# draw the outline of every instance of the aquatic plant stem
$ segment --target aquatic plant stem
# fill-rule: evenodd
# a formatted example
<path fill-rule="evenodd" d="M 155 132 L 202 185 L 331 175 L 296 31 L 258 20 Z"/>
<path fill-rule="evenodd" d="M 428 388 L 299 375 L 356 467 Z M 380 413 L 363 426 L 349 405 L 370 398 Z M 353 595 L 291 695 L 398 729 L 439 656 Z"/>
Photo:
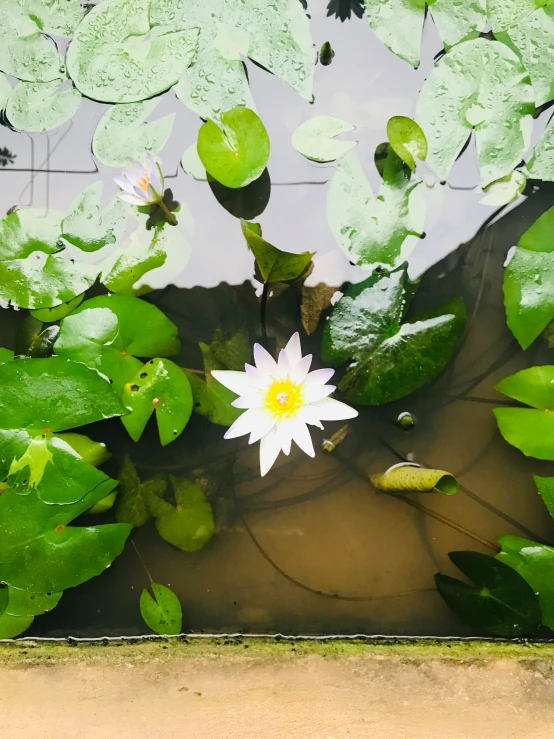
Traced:
<path fill-rule="evenodd" d="M 150 574 L 147 568 L 133 539 L 131 539 L 131 543 L 134 548 L 137 555 L 149 579 L 150 583 L 152 583 L 153 579 Z"/>
<path fill-rule="evenodd" d="M 162 199 L 158 204 L 164 213 L 164 214 L 169 222 L 170 221 L 173 225 L 177 225 L 177 220 L 176 218 L 166 205 Z"/>
<path fill-rule="evenodd" d="M 260 309 L 261 313 L 261 326 L 262 338 L 267 339 L 266 317 L 267 303 L 269 295 L 269 289 L 270 283 L 266 282 L 264 285 L 262 294 L 261 299 Z"/>

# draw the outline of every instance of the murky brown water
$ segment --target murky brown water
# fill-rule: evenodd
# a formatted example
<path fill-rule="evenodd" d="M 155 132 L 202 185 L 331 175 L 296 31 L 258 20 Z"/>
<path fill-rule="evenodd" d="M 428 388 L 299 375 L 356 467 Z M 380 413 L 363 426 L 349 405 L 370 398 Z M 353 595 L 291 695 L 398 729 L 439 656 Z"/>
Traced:
<path fill-rule="evenodd" d="M 297 450 L 279 462 L 265 479 L 259 479 L 257 446 L 248 448 L 246 440 L 222 441 L 223 429 L 195 416 L 181 438 L 162 451 L 153 426 L 135 446 L 117 421 L 88 428 L 88 432 L 118 454 L 129 452 L 142 476 L 169 471 L 183 475 L 200 466 L 218 474 L 235 516 L 219 515 L 220 531 L 201 553 L 185 554 L 165 543 L 150 524 L 132 536 L 153 579 L 170 585 L 182 600 L 187 630 L 313 633 L 469 634 L 433 590 L 433 576 L 438 570 L 455 574 L 446 554 L 457 549 L 488 551 L 498 535 L 510 533 L 552 541 L 554 526 L 533 486 L 532 474 L 548 474 L 547 463 L 527 459 L 501 439 L 491 409 L 502 401 L 492 388 L 499 379 L 526 366 L 550 362 L 549 350 L 541 339 L 524 354 L 506 328 L 502 299 L 502 265 L 509 247 L 552 202 L 552 187 L 543 186 L 488 228 L 482 227 L 494 211 L 478 203 L 476 161 L 469 150 L 454 167 L 450 186 L 428 188 L 427 238 L 419 243 L 410 262 L 413 277 L 427 270 L 413 308 L 435 305 L 460 293 L 467 301 L 469 330 L 457 356 L 438 381 L 407 399 L 383 407 L 362 409 L 345 442 L 331 455 L 321 450 L 313 461 Z M 317 250 L 316 267 L 307 284 L 325 281 L 334 286 L 365 276 L 350 265 L 334 242 L 324 215 L 330 167 L 307 163 L 289 145 L 290 134 L 302 121 L 315 114 L 337 115 L 358 125 L 358 152 L 375 188 L 379 183 L 372 157 L 390 115 L 413 115 L 417 93 L 440 46 L 432 28 L 427 28 L 421 68 L 416 72 L 387 51 L 371 33 L 365 18 L 343 23 L 325 16 L 324 2 L 310 3 L 316 46 L 329 39 L 337 53 L 331 67 L 316 67 L 315 104 L 310 105 L 253 63 L 248 65 L 254 97 L 272 140 L 271 198 L 260 220 L 269 240 L 290 251 Z M 259 315 L 252 278 L 252 261 L 235 217 L 219 205 L 208 185 L 188 178 L 178 166 L 182 152 L 196 139 L 199 120 L 167 92 L 153 117 L 177 111 L 172 137 L 163 153 L 164 169 L 176 198 L 189 206 L 196 224 L 190 263 L 172 286 L 148 296 L 178 324 L 184 349 L 176 361 L 184 366 L 201 367 L 197 341 L 209 341 L 217 325 L 258 327 Z M 0 143 L 18 155 L 14 167 L 0 171 L 0 211 L 14 205 L 65 209 L 79 191 L 101 177 L 106 183 L 106 202 L 115 194 L 111 168 L 96 169 L 90 154 L 91 136 L 106 107 L 86 100 L 75 120 L 56 132 L 37 137 L 1 130 Z M 135 550 L 130 544 L 108 573 L 66 594 L 55 611 L 36 620 L 29 634 L 65 636 L 143 633 L 138 604 L 140 591 L 149 582 Z M 457 474 L 462 488 L 456 497 L 412 495 L 406 500 L 376 493 L 365 479 L 368 474 L 407 458 Z M 293 287 L 268 302 L 268 334 L 285 337 L 301 329 L 298 291 Z M 0 345 L 12 346 L 18 313 L 4 310 L 0 326 Z M 419 422 L 413 431 L 404 432 L 394 423 L 402 411 L 414 413 Z M 319 356 L 319 332 L 302 344 Z M 326 437 L 342 424 L 327 424 Z"/>

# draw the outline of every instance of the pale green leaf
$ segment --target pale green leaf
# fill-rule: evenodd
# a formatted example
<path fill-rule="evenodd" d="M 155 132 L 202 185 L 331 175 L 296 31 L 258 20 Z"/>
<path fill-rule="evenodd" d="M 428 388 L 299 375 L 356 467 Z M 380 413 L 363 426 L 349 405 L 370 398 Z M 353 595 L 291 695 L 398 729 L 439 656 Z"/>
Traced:
<path fill-rule="evenodd" d="M 54 42 L 41 32 L 42 21 L 36 16 L 30 13 L 23 3 L 16 0 L 3 0 L 2 11 L 2 23 L 0 27 L 0 70 L 21 80 L 36 82 L 48 82 L 58 79 L 64 72 L 64 66 L 63 59 L 57 50 Z"/>
<path fill-rule="evenodd" d="M 524 174 L 520 171 L 515 170 L 510 174 L 492 183 L 483 190 L 487 194 L 480 201 L 481 204 L 497 207 L 506 205 L 516 200 L 526 187 L 527 180 Z"/>
<path fill-rule="evenodd" d="M 326 116 L 316 116 L 303 123 L 293 132 L 291 141 L 293 148 L 308 159 L 319 162 L 327 162 L 336 160 L 346 154 L 357 145 L 357 141 L 349 141 L 333 140 L 335 136 L 356 130 L 354 126 L 338 118 Z"/>
<path fill-rule="evenodd" d="M 544 132 L 541 138 L 534 148 L 533 153 L 525 168 L 526 174 L 531 178 L 546 181 L 554 181 L 554 121 L 551 121 Z"/>
<path fill-rule="evenodd" d="M 83 293 L 67 303 L 63 303 L 53 308 L 48 308 L 33 310 L 29 313 L 36 319 L 44 323 L 56 322 L 61 320 L 70 314 L 80 305 L 84 298 L 85 294 Z"/>
<path fill-rule="evenodd" d="M 42 132 L 57 128 L 72 118 L 79 107 L 82 97 L 80 92 L 71 86 L 67 89 L 61 89 L 67 82 L 61 78 L 50 82 L 40 83 L 20 81 L 12 90 L 7 102 L 6 115 L 12 126 L 22 131 L 31 132 Z"/>
<path fill-rule="evenodd" d="M 425 135 L 419 125 L 409 117 L 401 116 L 396 116 L 389 119 L 387 126 L 387 134 L 391 147 L 400 159 L 408 165 L 412 172 L 415 172 L 416 167 L 415 158 L 423 161 L 427 158 L 428 146 Z"/>
<path fill-rule="evenodd" d="M 103 182 L 96 182 L 89 186 L 78 195 L 61 222 L 62 238 L 74 246 L 86 252 L 94 252 L 109 244 L 115 243 L 125 230 L 127 208 L 126 204 L 118 199 L 113 200 L 101 214 L 100 207 L 103 188 Z"/>
<path fill-rule="evenodd" d="M 181 165 L 186 174 L 187 174 L 197 181 L 207 181 L 208 176 L 205 168 L 198 154 L 197 145 L 195 142 L 184 151 L 181 161 Z"/>

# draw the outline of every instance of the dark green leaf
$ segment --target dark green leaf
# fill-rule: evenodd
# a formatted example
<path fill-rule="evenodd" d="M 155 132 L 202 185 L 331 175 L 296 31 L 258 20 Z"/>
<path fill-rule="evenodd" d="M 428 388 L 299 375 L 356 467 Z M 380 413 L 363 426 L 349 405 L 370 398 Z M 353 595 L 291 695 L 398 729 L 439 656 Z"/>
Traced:
<path fill-rule="evenodd" d="M 449 607 L 469 625 L 496 636 L 511 637 L 534 634 L 541 624 L 541 614 L 538 599 L 534 591 L 518 573 L 510 567 L 492 557 L 476 552 L 452 552 L 448 555 L 452 561 L 476 586 L 471 585 L 442 574 L 435 575 L 436 586 Z"/>
<path fill-rule="evenodd" d="M 270 146 L 269 138 L 262 122 L 256 114 L 248 108 L 238 107 L 221 114 L 221 129 L 217 124 L 210 120 L 203 124 L 198 135 L 198 154 L 207 172 L 219 182 L 228 187 L 235 188 L 243 187 L 261 176 L 269 160 Z"/>
<path fill-rule="evenodd" d="M 0 615 L 4 613 L 6 609 L 8 603 L 9 597 L 9 590 L 7 584 L 0 584 Z"/>
<path fill-rule="evenodd" d="M 365 405 L 377 405 L 404 397 L 434 379 L 446 366 L 465 327 L 465 308 L 461 298 L 457 298 L 407 323 L 402 323 L 412 291 L 405 266 L 391 274 L 374 275 L 365 281 L 350 287 L 336 305 L 324 331 L 322 347 L 322 360 L 331 366 L 338 366 L 347 361 L 352 362 L 338 387 L 347 392 L 348 401 Z"/>
<path fill-rule="evenodd" d="M 100 206 L 103 188 L 103 182 L 97 182 L 86 188 L 76 199 L 72 204 L 61 222 L 62 237 L 69 243 L 86 252 L 94 252 L 109 244 L 115 243 L 125 229 L 127 205 L 118 199 L 112 201 L 104 211 L 100 213 Z"/>
<path fill-rule="evenodd" d="M 122 420 L 133 441 L 139 440 L 151 415 L 155 410 L 161 445 L 165 446 L 175 440 L 182 432 L 189 421 L 193 405 L 193 397 L 189 381 L 180 368 L 169 360 L 155 359 L 146 364 L 125 384 L 122 395 L 122 401 L 131 412 Z"/>
<path fill-rule="evenodd" d="M 406 163 L 414 173 L 416 169 L 416 164 L 415 159 L 423 161 L 427 158 L 428 146 L 425 135 L 419 125 L 413 119 L 403 116 L 396 116 L 389 119 L 387 126 L 387 136 L 394 152 Z"/>
<path fill-rule="evenodd" d="M 18 326 L 15 341 L 15 355 L 19 357 L 42 358 L 49 356 L 53 353 L 53 346 L 59 332 L 59 326 L 55 325 L 43 327 L 43 323 L 32 316 L 28 314 Z"/>
<path fill-rule="evenodd" d="M 85 294 L 83 293 L 67 303 L 63 303 L 53 308 L 47 308 L 34 310 L 30 311 L 32 316 L 43 323 L 56 322 L 61 320 L 73 312 L 82 302 Z"/>
<path fill-rule="evenodd" d="M 5 611 L 8 615 L 22 617 L 38 616 L 50 611 L 58 604 L 63 594 L 62 592 L 50 593 L 35 593 L 22 590 L 12 587 L 6 588 L 9 595 L 8 602 Z"/>
<path fill-rule="evenodd" d="M 458 491 L 458 484 L 456 478 L 448 472 L 420 467 L 413 464 L 408 463 L 395 466 L 383 473 L 370 475 L 371 484 L 378 489 L 390 492 L 438 492 L 447 495 L 455 495 Z"/>
<path fill-rule="evenodd" d="M 182 625 L 182 608 L 179 600 L 172 590 L 165 586 L 157 583 L 152 582 L 150 586 L 155 597 L 152 597 L 146 588 L 142 592 L 140 600 L 140 608 L 142 617 L 149 628 L 156 633 L 162 635 L 176 635 L 181 633 Z"/>
<path fill-rule="evenodd" d="M 21 617 L 19 616 L 13 616 L 5 612 L 0 615 L 0 639 L 10 639 L 14 638 L 28 629 L 34 621 L 34 617 L 30 616 Z"/>
<path fill-rule="evenodd" d="M 259 225 L 247 222 L 241 219 L 241 228 L 248 245 L 254 256 L 263 279 L 266 283 L 285 282 L 297 279 L 304 273 L 316 252 L 304 252 L 297 254 L 281 251 L 262 238 Z"/>
<path fill-rule="evenodd" d="M 152 496 L 161 497 L 165 492 L 167 485 L 163 478 L 155 478 L 142 483 L 129 456 L 125 454 L 123 465 L 118 477 L 119 485 L 119 493 L 115 511 L 116 521 L 124 523 L 128 523 L 135 527 L 140 527 L 149 521 L 152 516 L 147 500 Z"/>

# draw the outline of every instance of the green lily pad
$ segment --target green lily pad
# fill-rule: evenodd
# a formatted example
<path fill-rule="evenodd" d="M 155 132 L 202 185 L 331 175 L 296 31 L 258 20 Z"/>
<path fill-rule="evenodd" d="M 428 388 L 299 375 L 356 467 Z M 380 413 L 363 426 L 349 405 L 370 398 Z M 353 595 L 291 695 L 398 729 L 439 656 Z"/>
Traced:
<path fill-rule="evenodd" d="M 119 486 L 119 493 L 115 513 L 116 520 L 121 523 L 127 523 L 135 527 L 140 527 L 147 523 L 152 517 L 148 503 L 151 496 L 161 497 L 165 492 L 167 484 L 163 478 L 155 478 L 142 482 L 141 481 L 129 456 L 125 455 L 122 467 L 118 476 Z"/>
<path fill-rule="evenodd" d="M 297 279 L 304 273 L 311 262 L 315 252 L 302 252 L 297 254 L 283 251 L 277 248 L 262 238 L 260 224 L 250 223 L 241 218 L 241 228 L 248 245 L 254 256 L 261 275 L 265 283 L 286 282 Z"/>
<path fill-rule="evenodd" d="M 85 11 L 78 0 L 4 0 L 5 9 L 7 13 L 15 15 L 20 14 L 29 19 L 33 19 L 34 23 L 45 33 L 70 37 L 83 18 Z"/>
<path fill-rule="evenodd" d="M 527 456 L 548 460 L 554 460 L 554 382 L 554 365 L 526 369 L 504 379 L 495 386 L 496 390 L 533 408 L 497 408 L 493 410 L 501 433 L 505 440 L 520 450 Z"/>
<path fill-rule="evenodd" d="M 424 84 L 418 99 L 416 119 L 426 136 L 429 145 L 428 164 L 442 180 L 446 179 L 456 159 L 462 151 L 474 128 L 475 133 L 479 166 L 483 187 L 511 173 L 521 160 L 530 143 L 534 106 L 534 93 L 526 70 L 514 52 L 502 43 L 479 38 L 457 45 L 439 61 Z"/>
<path fill-rule="evenodd" d="M 396 116 L 389 119 L 387 126 L 387 136 L 393 150 L 401 160 L 407 164 L 412 172 L 415 172 L 416 166 L 415 159 L 422 161 L 426 159 L 428 151 L 428 145 L 425 135 L 420 127 L 415 121 L 408 117 L 402 116 Z"/>
<path fill-rule="evenodd" d="M 102 102 L 125 103 L 142 101 L 163 92 L 176 83 L 193 60 L 198 41 L 198 27 L 189 26 L 185 31 L 174 31 L 170 23 L 162 28 L 150 20 L 150 0 L 105 0 L 87 14 L 77 28 L 72 42 L 69 47 L 66 60 L 68 72 L 78 89 L 86 96 Z"/>
<path fill-rule="evenodd" d="M 87 187 L 76 199 L 72 204 L 61 222 L 61 236 L 69 243 L 85 252 L 94 252 L 109 244 L 115 243 L 125 230 L 126 223 L 127 205 L 119 199 L 114 199 L 101 214 L 100 207 L 103 188 L 103 182 L 97 182 Z"/>
<path fill-rule="evenodd" d="M 0 364 L 3 364 L 14 359 L 14 352 L 5 348 L 0 348 Z"/>
<path fill-rule="evenodd" d="M 187 479 L 176 478 L 170 474 L 170 480 L 173 487 L 176 506 L 172 505 L 158 496 L 151 494 L 148 498 L 148 503 L 152 514 L 156 520 L 156 527 L 160 535 L 167 541 L 174 546 L 185 551 L 191 552 L 201 550 L 211 538 L 214 532 L 214 523 L 212 509 L 203 491 Z"/>
<path fill-rule="evenodd" d="M 339 162 L 328 193 L 327 204 L 327 219 L 336 241 L 349 260 L 360 266 L 372 269 L 379 265 L 393 267 L 402 263 L 413 250 L 424 230 L 425 204 L 417 191 L 421 183 L 419 179 L 412 179 L 410 171 L 394 151 L 389 151 L 385 164 L 383 178 L 379 193 L 376 198 L 357 157 L 353 152 L 346 156 Z"/>
<path fill-rule="evenodd" d="M 514 26 L 520 25 L 527 17 L 533 13 L 540 7 L 548 4 L 551 0 L 487 0 L 487 16 L 495 33 L 504 31 Z"/>
<path fill-rule="evenodd" d="M 122 401 L 130 412 L 123 421 L 125 427 L 134 442 L 139 440 L 151 415 L 155 410 L 161 445 L 166 446 L 177 438 L 185 428 L 192 414 L 193 398 L 189 381 L 180 368 L 169 360 L 155 359 L 144 365 L 125 385 L 122 395 Z"/>
<path fill-rule="evenodd" d="M 261 176 L 269 160 L 270 148 L 269 138 L 262 122 L 251 109 L 237 107 L 220 115 L 222 129 L 210 119 L 200 128 L 198 135 L 198 155 L 209 174 L 222 184 L 231 188 L 244 187 Z"/>
<path fill-rule="evenodd" d="M 70 526 L 70 522 L 107 495 L 116 482 L 111 480 L 86 494 L 80 501 L 69 505 L 46 504 L 38 497 L 35 489 L 26 495 L 21 495 L 9 487 L 0 497 L 0 580 L 22 590 L 40 593 L 56 593 L 80 584 L 104 571 L 121 552 L 132 527 L 125 524 L 112 524 L 82 528 Z"/>
<path fill-rule="evenodd" d="M 520 171 L 516 171 L 492 183 L 484 189 L 486 195 L 480 201 L 481 204 L 497 207 L 506 205 L 516 200 L 526 187 L 527 179 L 525 175 Z"/>
<path fill-rule="evenodd" d="M 503 287 L 504 293 L 504 301 L 508 326 L 524 350 L 535 340 L 554 318 L 554 244 L 551 236 L 554 225 L 554 207 L 540 217 L 522 236 L 517 247 L 510 253 L 506 264 Z"/>
<path fill-rule="evenodd" d="M 537 595 L 542 613 L 542 623 L 550 629 L 554 629 L 554 583 L 552 575 L 554 568 L 554 548 L 515 536 L 502 536 L 497 539 L 503 550 L 497 556 L 498 560 L 511 567 L 523 577 Z"/>
<path fill-rule="evenodd" d="M 138 298 L 114 295 L 96 297 L 86 301 L 71 315 L 63 320 L 60 333 L 55 345 L 55 351 L 59 356 L 83 363 L 98 370 L 112 381 L 116 392 L 121 393 L 126 382 L 142 369 L 142 362 L 135 357 L 146 358 L 177 354 L 181 348 L 177 335 L 178 328 L 155 306 Z"/>
<path fill-rule="evenodd" d="M 412 464 L 401 464 L 395 466 L 383 473 L 370 475 L 370 482 L 375 488 L 389 492 L 438 492 L 447 495 L 455 495 L 458 491 L 458 484 L 456 478 L 448 472 L 420 467 Z"/>
<path fill-rule="evenodd" d="M 86 435 L 70 432 L 56 434 L 57 438 L 60 439 L 70 446 L 75 452 L 89 464 L 95 467 L 100 467 L 112 457 L 104 443 L 94 441 Z"/>
<path fill-rule="evenodd" d="M 85 294 L 83 293 L 67 303 L 63 303 L 53 308 L 48 308 L 33 310 L 29 312 L 33 317 L 43 323 L 58 322 L 73 312 L 83 301 Z"/>
<path fill-rule="evenodd" d="M 12 587 L 7 588 L 8 596 L 8 601 L 5 610 L 6 614 L 17 617 L 22 617 L 39 616 L 54 609 L 59 602 L 64 592 L 46 593 L 34 593 Z"/>
<path fill-rule="evenodd" d="M 142 592 L 140 600 L 140 608 L 142 617 L 148 627 L 157 634 L 164 635 L 176 635 L 181 633 L 182 625 L 182 608 L 179 600 L 172 590 L 165 586 L 157 583 L 152 582 L 150 586 L 154 595 L 154 598 L 145 588 Z"/>
<path fill-rule="evenodd" d="M 0 639 L 12 639 L 19 635 L 28 629 L 34 621 L 34 617 L 30 616 L 23 617 L 13 616 L 5 612 L 0 615 Z"/>
<path fill-rule="evenodd" d="M 409 322 L 403 322 L 412 293 L 412 288 L 407 275 L 407 264 L 391 274 L 373 275 L 363 282 L 350 287 L 334 307 L 333 312 L 325 327 L 322 345 L 322 358 L 324 363 L 335 367 L 347 362 L 351 363 L 339 385 L 340 389 L 346 392 L 348 401 L 365 405 L 378 405 L 404 397 L 434 379 L 446 366 L 465 327 L 465 308 L 462 298 L 456 298 L 424 314 L 415 317 Z"/>
<path fill-rule="evenodd" d="M 550 477 L 546 477 L 534 476 L 533 479 L 540 495 L 551 516 L 554 518 L 554 478 Z"/>
<path fill-rule="evenodd" d="M 9 595 L 8 586 L 5 584 L 0 584 L 0 614 L 4 613 L 6 609 L 7 603 L 8 605 Z"/>
<path fill-rule="evenodd" d="M 60 89 L 64 83 L 65 79 L 59 79 L 48 82 L 31 82 L 21 81 L 13 88 L 7 102 L 6 115 L 12 126 L 21 131 L 32 132 L 43 132 L 57 128 L 72 118 L 78 110 L 82 97 L 80 92 L 72 87 L 64 90 Z"/>
<path fill-rule="evenodd" d="M 435 574 L 435 581 L 437 588 L 449 607 L 469 625 L 492 635 L 506 637 L 514 637 L 534 634 L 541 624 L 541 613 L 538 599 L 534 591 L 520 574 L 503 562 L 489 556 L 476 552 L 452 552 L 448 555 L 452 561 L 476 586 L 471 585 L 442 574 Z"/>
<path fill-rule="evenodd" d="M 546 181 L 554 181 L 554 121 L 551 121 L 544 132 L 541 138 L 534 148 L 532 155 L 524 170 L 528 177 L 535 179 Z"/>
<path fill-rule="evenodd" d="M 35 14 L 15 0 L 4 0 L 3 4 L 2 27 L 0 31 L 0 70 L 21 80 L 36 82 L 49 82 L 59 78 L 64 66 L 62 58 L 51 39 L 42 34 L 43 23 Z"/>
<path fill-rule="evenodd" d="M 348 141 L 334 140 L 335 137 L 343 133 L 354 131 L 356 127 L 338 118 L 326 116 L 315 116 L 302 124 L 293 132 L 291 142 L 294 149 L 309 160 L 320 162 L 328 162 L 336 160 L 348 153 L 357 145 L 357 141 Z"/>
<path fill-rule="evenodd" d="M 115 105 L 106 112 L 99 122 L 93 138 L 92 147 L 94 155 L 102 164 L 113 167 L 125 167 L 131 161 L 139 160 L 147 152 L 157 155 L 164 147 L 171 134 L 175 117 L 174 113 L 149 123 L 144 123 L 159 104 L 160 98 L 137 103 Z"/>
<path fill-rule="evenodd" d="M 95 281 L 99 271 L 95 266 L 75 263 L 58 255 L 62 248 L 58 244 L 61 233 L 60 221 L 61 214 L 51 210 L 47 214 L 37 209 L 27 209 L 22 211 L 15 211 L 0 220 L 0 299 L 11 302 L 19 307 L 33 309 L 54 307 L 69 301 L 86 291 Z"/>

